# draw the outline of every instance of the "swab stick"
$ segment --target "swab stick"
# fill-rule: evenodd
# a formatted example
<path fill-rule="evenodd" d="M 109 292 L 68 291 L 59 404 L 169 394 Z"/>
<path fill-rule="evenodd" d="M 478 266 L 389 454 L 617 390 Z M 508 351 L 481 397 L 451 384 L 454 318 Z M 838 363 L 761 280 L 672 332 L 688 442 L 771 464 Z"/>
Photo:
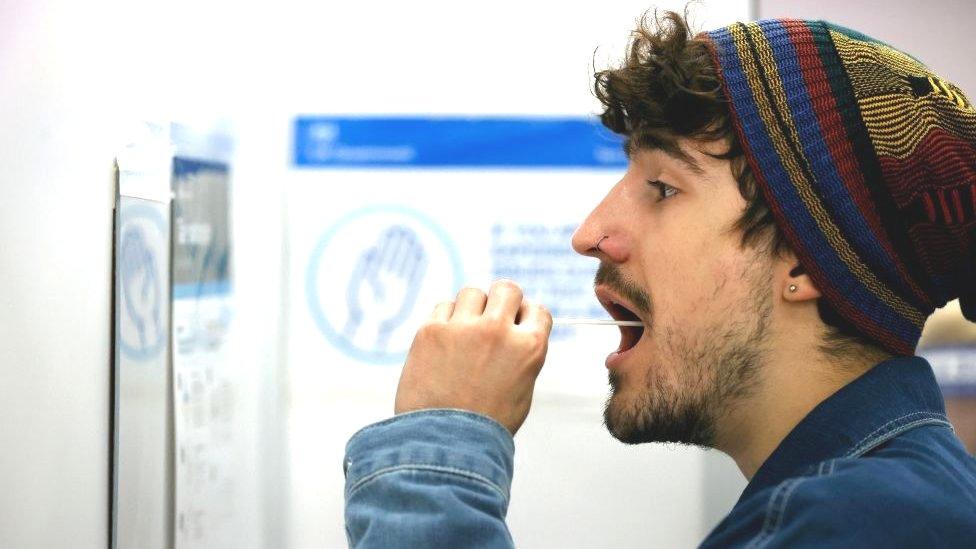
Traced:
<path fill-rule="evenodd" d="M 639 321 L 623 321 L 604 319 L 567 318 L 553 318 L 553 325 L 596 325 L 619 326 L 631 326 L 635 327 L 644 325 Z"/>

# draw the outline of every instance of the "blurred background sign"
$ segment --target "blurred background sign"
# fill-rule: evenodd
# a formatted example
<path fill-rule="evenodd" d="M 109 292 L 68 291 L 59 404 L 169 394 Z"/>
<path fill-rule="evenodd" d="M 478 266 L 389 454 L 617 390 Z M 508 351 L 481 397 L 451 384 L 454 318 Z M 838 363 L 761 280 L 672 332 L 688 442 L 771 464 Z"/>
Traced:
<path fill-rule="evenodd" d="M 230 267 L 232 245 L 230 219 L 230 150 L 194 150 L 193 144 L 181 140 L 173 166 L 173 351 L 175 450 L 174 491 L 175 548 L 231 547 L 239 543 L 247 521 L 239 514 L 237 494 L 246 480 L 237 460 L 241 438 L 237 405 L 241 373 L 232 363 L 226 346 L 233 315 L 233 288 Z M 209 138 L 216 141 L 224 136 L 216 135 Z"/>
<path fill-rule="evenodd" d="M 958 301 L 954 300 L 930 316 L 926 324 L 916 354 L 925 358 L 932 366 L 945 398 L 947 413 L 957 435 L 963 442 L 970 453 L 976 455 L 976 325 L 967 321 L 962 315 Z"/>
<path fill-rule="evenodd" d="M 170 183 L 172 152 L 167 125 L 140 124 L 133 133 L 131 142 L 117 155 L 117 192 L 115 209 L 113 391 L 112 544 L 119 547 L 167 548 L 171 545 L 172 489 L 172 435 L 170 377 Z"/>

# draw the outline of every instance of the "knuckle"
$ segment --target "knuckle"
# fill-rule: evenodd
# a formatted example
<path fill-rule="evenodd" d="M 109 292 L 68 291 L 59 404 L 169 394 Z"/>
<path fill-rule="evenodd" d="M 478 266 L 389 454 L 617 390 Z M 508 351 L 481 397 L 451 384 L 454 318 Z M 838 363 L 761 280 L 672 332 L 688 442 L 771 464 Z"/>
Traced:
<path fill-rule="evenodd" d="M 528 333 L 523 341 L 523 352 L 532 364 L 542 361 L 547 353 L 548 339 L 545 333 L 538 331 L 533 331 Z"/>
<path fill-rule="evenodd" d="M 447 323 L 438 321 L 424 323 L 417 331 L 416 338 L 421 341 L 432 341 L 441 338 L 448 328 Z"/>
<path fill-rule="evenodd" d="M 535 310 L 533 312 L 537 322 L 534 331 L 539 332 L 542 336 L 547 338 L 553 326 L 553 316 L 549 309 L 542 305 L 534 305 Z"/>
<path fill-rule="evenodd" d="M 521 293 L 521 288 L 514 280 L 508 279 L 502 278 L 504 279 L 499 279 L 493 282 L 492 287 L 493 290 L 496 290 L 512 292 Z"/>
<path fill-rule="evenodd" d="M 485 297 L 485 293 L 479 288 L 467 286 L 461 289 L 458 293 L 459 300 L 462 296 L 477 297 Z"/>
<path fill-rule="evenodd" d="M 548 338 L 544 332 L 538 331 L 532 331 L 531 334 L 531 346 L 533 350 L 544 350 L 547 346 L 548 342 Z"/>
<path fill-rule="evenodd" d="M 428 340 L 432 338 L 436 327 L 436 323 L 426 323 L 420 327 L 417 331 L 415 335 L 415 342 L 423 342 Z"/>

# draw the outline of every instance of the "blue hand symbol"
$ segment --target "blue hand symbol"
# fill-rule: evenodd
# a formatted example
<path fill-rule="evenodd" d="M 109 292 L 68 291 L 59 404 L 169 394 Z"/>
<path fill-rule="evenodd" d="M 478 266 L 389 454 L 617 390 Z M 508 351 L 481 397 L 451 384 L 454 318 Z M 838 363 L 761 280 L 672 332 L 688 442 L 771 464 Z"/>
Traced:
<path fill-rule="evenodd" d="M 127 314 L 135 325 L 139 338 L 139 350 L 145 350 L 154 345 L 156 341 L 149 341 L 147 335 L 150 322 L 154 325 L 154 333 L 158 336 L 162 328 L 160 324 L 160 291 L 156 261 L 153 253 L 146 241 L 145 234 L 139 226 L 131 225 L 123 233 L 120 245 L 121 282 Z"/>
<path fill-rule="evenodd" d="M 366 250 L 359 258 L 351 275 L 347 288 L 348 319 L 342 334 L 350 341 L 357 335 L 364 320 L 368 319 L 378 324 L 376 329 L 375 350 L 384 351 L 393 332 L 408 317 L 416 300 L 427 266 L 426 254 L 416 234 L 406 226 L 394 225 L 384 231 L 374 246 Z"/>

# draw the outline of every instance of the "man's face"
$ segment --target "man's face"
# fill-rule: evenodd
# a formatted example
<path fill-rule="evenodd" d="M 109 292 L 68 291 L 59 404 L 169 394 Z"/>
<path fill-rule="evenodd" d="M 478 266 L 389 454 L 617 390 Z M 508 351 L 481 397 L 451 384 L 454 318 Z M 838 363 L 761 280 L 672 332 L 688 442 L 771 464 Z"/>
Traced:
<path fill-rule="evenodd" d="M 576 251 L 601 259 L 595 286 L 598 298 L 616 319 L 641 319 L 644 328 L 622 328 L 620 349 L 607 358 L 611 391 L 605 410 L 605 424 L 614 437 L 629 443 L 668 441 L 713 446 L 720 435 L 722 420 L 757 387 L 761 370 L 772 303 L 772 258 L 766 250 L 741 247 L 741 232 L 731 228 L 746 206 L 727 161 L 713 158 L 701 152 L 724 153 L 726 144 L 683 141 L 681 146 L 698 165 L 698 169 L 660 150 L 634 152 L 626 173 L 578 229 L 572 241 Z"/>

